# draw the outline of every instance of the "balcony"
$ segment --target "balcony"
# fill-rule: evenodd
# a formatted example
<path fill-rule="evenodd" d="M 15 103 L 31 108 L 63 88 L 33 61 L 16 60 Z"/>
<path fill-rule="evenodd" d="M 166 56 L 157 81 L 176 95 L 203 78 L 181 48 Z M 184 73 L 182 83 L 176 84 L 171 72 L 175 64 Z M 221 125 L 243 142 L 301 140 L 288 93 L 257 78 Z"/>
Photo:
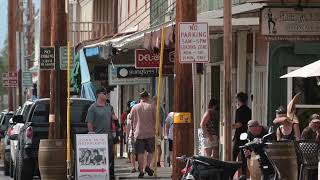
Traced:
<path fill-rule="evenodd" d="M 78 44 L 78 43 L 83 41 L 95 39 L 100 38 L 107 35 L 113 34 L 114 30 L 113 23 L 111 22 L 101 22 L 95 21 L 93 22 L 73 22 L 69 24 L 69 26 L 72 31 L 69 32 L 70 41 L 74 42 L 72 43 L 74 44 Z"/>
<path fill-rule="evenodd" d="M 198 0 L 198 13 L 209 11 L 220 9 L 222 9 L 224 5 L 224 0 Z M 232 4 L 234 5 L 238 5 L 241 4 L 246 3 L 247 0 L 232 0 Z"/>

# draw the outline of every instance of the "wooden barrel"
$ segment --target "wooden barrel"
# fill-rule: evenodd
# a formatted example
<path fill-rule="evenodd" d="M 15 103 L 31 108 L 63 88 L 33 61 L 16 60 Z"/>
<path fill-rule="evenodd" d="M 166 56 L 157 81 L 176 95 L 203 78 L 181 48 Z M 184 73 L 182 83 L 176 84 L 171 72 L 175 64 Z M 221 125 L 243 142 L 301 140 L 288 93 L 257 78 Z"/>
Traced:
<path fill-rule="evenodd" d="M 67 179 L 66 158 L 66 140 L 64 139 L 42 139 L 44 140 L 40 140 L 39 151 L 38 159 L 39 167 L 41 178 L 43 180 L 65 180 Z"/>
<path fill-rule="evenodd" d="M 250 179 L 253 180 L 261 180 L 261 175 L 262 175 L 260 167 L 260 163 L 258 161 L 257 156 L 253 151 L 251 154 L 250 162 L 249 160 L 248 164 L 250 175 Z"/>
<path fill-rule="evenodd" d="M 298 171 L 297 158 L 294 143 L 292 142 L 273 142 L 269 144 L 268 143 L 268 148 L 266 150 L 267 154 L 268 154 L 270 159 L 273 160 L 280 172 L 282 180 L 297 180 L 298 178 Z"/>

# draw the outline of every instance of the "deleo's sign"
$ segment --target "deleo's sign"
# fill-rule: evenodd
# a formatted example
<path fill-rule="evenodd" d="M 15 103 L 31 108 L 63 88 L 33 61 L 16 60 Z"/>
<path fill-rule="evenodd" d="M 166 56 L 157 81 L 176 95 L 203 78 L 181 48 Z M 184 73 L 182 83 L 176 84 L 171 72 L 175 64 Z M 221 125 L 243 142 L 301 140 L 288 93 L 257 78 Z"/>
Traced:
<path fill-rule="evenodd" d="M 294 36 L 301 40 L 301 36 L 311 40 L 310 37 L 314 36 L 315 38 L 320 36 L 320 8 L 305 8 L 298 10 L 294 8 L 267 7 L 264 7 L 261 11 L 261 34 L 267 36 L 271 38 L 277 37 L 281 38 L 288 37 L 290 40 L 290 36 Z"/>

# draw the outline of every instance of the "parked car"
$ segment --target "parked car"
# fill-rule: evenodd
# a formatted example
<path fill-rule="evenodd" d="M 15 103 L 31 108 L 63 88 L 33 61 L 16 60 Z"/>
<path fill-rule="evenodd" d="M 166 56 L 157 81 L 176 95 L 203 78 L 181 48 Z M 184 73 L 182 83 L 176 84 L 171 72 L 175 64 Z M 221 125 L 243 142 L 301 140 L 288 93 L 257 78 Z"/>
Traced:
<path fill-rule="evenodd" d="M 48 138 L 48 133 L 49 105 L 49 99 L 40 99 L 35 101 L 31 107 L 24 126 L 20 130 L 18 138 L 18 142 L 16 160 L 16 170 L 15 174 L 14 179 L 21 180 L 32 180 L 34 176 L 39 176 L 38 161 L 38 151 L 40 140 Z M 71 118 L 71 142 L 74 143 L 74 134 L 83 134 L 88 132 L 87 127 L 85 120 L 87 114 L 87 110 L 94 101 L 89 100 L 85 99 L 75 98 L 71 98 L 70 102 Z M 22 118 L 22 116 L 16 116 L 18 117 Z"/>
<path fill-rule="evenodd" d="M 9 121 L 12 117 L 14 114 L 15 113 L 11 111 L 9 112 L 2 112 L 3 114 L 0 121 L 0 137 L 3 139 L 2 142 L 4 146 L 3 145 L 4 163 L 4 174 L 8 176 L 10 171 L 10 156 L 8 156 L 8 149 L 4 148 L 6 147 L 6 139 L 4 139 L 4 138 L 7 133 L 8 128 L 10 125 Z"/>
<path fill-rule="evenodd" d="M 34 103 L 31 101 L 26 101 L 21 108 L 17 110 L 16 114 L 9 120 L 10 125 L 9 126 L 6 134 L 4 139 L 5 147 L 5 153 L 6 153 L 5 157 L 9 157 L 8 162 L 9 160 L 9 171 L 10 177 L 13 177 L 15 169 L 15 163 L 16 149 L 18 141 L 18 135 L 20 131 L 20 129 L 24 124 L 25 120 L 27 116 L 31 106 Z M 21 115 L 23 116 L 23 120 L 21 121 L 18 120 L 20 119 L 15 120 L 15 116 L 17 115 Z"/>

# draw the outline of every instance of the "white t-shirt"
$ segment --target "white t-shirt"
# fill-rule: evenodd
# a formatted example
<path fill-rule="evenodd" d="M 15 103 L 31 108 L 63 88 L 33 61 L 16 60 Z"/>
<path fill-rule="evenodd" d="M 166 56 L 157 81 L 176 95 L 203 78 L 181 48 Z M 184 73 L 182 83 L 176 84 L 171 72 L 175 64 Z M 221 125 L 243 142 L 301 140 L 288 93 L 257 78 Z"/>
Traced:
<path fill-rule="evenodd" d="M 169 130 L 168 138 L 171 140 L 173 140 L 173 124 L 174 112 L 170 112 L 167 116 L 165 123 L 169 125 L 170 125 Z"/>

